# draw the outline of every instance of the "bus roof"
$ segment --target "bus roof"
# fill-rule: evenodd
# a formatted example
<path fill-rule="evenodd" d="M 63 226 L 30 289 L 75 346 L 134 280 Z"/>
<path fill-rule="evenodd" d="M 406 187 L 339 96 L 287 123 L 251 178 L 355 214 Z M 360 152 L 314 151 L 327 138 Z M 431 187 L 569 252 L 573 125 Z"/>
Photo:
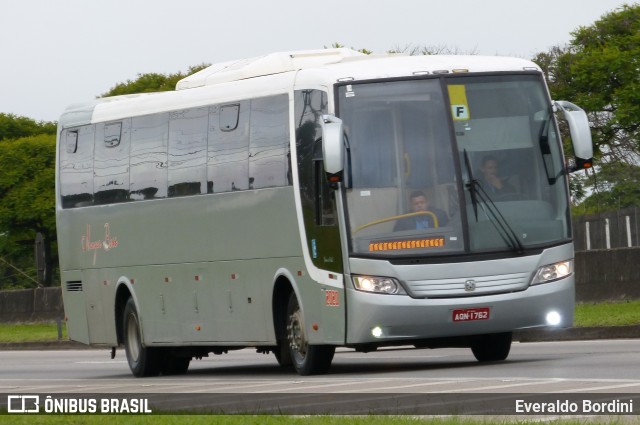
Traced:
<path fill-rule="evenodd" d="M 264 56 L 230 61 L 212 65 L 179 81 L 176 86 L 176 90 L 186 89 L 235 81 L 310 68 L 337 63 L 349 57 L 367 56 L 364 54 L 350 49 L 338 48 L 336 49 L 329 49 L 272 53 Z"/>
<path fill-rule="evenodd" d="M 289 91 L 294 83 L 299 86 L 306 84 L 328 86 L 340 81 L 351 81 L 458 72 L 492 72 L 534 70 L 541 71 L 537 65 L 525 59 L 493 56 L 433 55 L 412 56 L 400 54 L 367 55 L 350 49 L 338 48 L 274 53 L 258 57 L 224 62 L 212 65 L 179 81 L 176 87 L 176 91 L 127 95 L 96 99 L 88 102 L 69 106 L 58 121 L 62 128 L 149 114 L 172 109 L 179 109 L 238 99 L 247 94 L 257 96 Z M 244 81 L 241 89 L 231 83 Z"/>
<path fill-rule="evenodd" d="M 457 72 L 472 72 L 540 70 L 538 66 L 530 61 L 518 58 L 493 56 L 461 55 L 430 55 L 412 56 L 401 54 L 376 54 L 368 55 L 349 49 L 330 49 L 273 53 L 263 56 L 215 64 L 178 82 L 176 90 L 206 86 L 293 71 L 316 69 L 323 69 L 332 83 L 341 80 L 352 79 L 356 80 Z"/>

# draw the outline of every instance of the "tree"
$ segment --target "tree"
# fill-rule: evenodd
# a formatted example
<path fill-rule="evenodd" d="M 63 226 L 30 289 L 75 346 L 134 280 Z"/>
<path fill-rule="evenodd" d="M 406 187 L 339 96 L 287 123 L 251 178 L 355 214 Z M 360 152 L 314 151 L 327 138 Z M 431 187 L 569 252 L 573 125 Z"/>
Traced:
<path fill-rule="evenodd" d="M 56 122 L 37 122 L 30 118 L 10 114 L 0 113 L 0 140 L 32 136 L 39 134 L 48 134 L 55 135 L 56 131 Z"/>
<path fill-rule="evenodd" d="M 396 45 L 386 52 L 388 53 L 398 53 L 407 54 L 411 56 L 424 55 L 476 55 L 478 50 L 474 49 L 469 51 L 463 51 L 456 47 L 452 47 L 447 45 L 433 45 L 411 44 L 407 44 L 403 46 Z M 350 49 L 369 55 L 374 53 L 373 51 L 365 48 L 356 49 L 352 47 Z M 338 42 L 334 42 L 329 47 L 324 46 L 325 49 L 330 48 L 343 48 L 347 46 Z"/>
<path fill-rule="evenodd" d="M 640 163 L 640 103 L 637 98 L 640 90 L 640 5 L 636 4 L 631 6 L 627 5 L 604 15 L 592 25 L 579 28 L 573 32 L 569 46 L 555 46 L 547 52 L 537 54 L 534 59 L 546 73 L 552 96 L 556 99 L 568 99 L 584 108 L 588 112 L 595 149 L 595 154 L 601 165 L 598 170 L 601 182 L 606 182 L 607 192 L 595 191 L 598 177 L 581 178 L 572 176 L 572 188 L 583 190 L 574 192 L 576 200 L 589 193 L 594 197 L 584 209 L 591 209 L 598 205 L 601 210 L 625 205 L 640 205 L 640 195 L 629 183 L 628 176 L 635 176 L 636 170 L 634 166 Z"/>
<path fill-rule="evenodd" d="M 401 53 L 408 54 L 412 56 L 423 55 L 477 55 L 477 48 L 469 51 L 463 51 L 457 47 L 453 47 L 446 45 L 432 45 L 408 44 L 403 46 L 397 45 L 387 52 L 390 53 Z"/>
<path fill-rule="evenodd" d="M 534 59 L 546 73 L 552 95 L 556 98 L 570 99 L 588 111 L 595 145 L 601 158 L 606 161 L 616 161 L 635 162 L 640 152 L 640 103 L 638 99 L 640 88 L 640 5 L 625 6 L 605 15 L 591 26 L 581 27 L 572 33 L 573 38 L 568 46 L 563 47 L 555 46 L 548 52 L 537 54 Z"/>
<path fill-rule="evenodd" d="M 610 162 L 601 164 L 598 174 L 593 173 L 582 179 L 582 183 L 592 188 L 593 193 L 573 209 L 576 214 L 594 214 L 609 210 L 615 210 L 639 205 L 640 195 L 640 167 L 622 162 Z"/>
<path fill-rule="evenodd" d="M 55 137 L 57 124 L 53 122 L 38 122 L 30 118 L 0 112 L 0 287 L 33 286 L 36 275 L 33 265 L 33 247 L 35 236 L 39 228 L 45 236 L 45 251 L 50 250 L 55 241 L 54 180 Z M 48 271 L 53 272 L 53 258 L 48 255 Z M 27 214 L 23 223 L 17 217 L 26 210 Z M 37 217 L 38 225 L 33 229 L 33 217 Z M 49 274 L 47 284 L 51 283 L 52 273 Z M 38 205 L 33 204 L 33 199 L 39 199 Z M 32 199 L 21 199 L 23 195 Z M 14 140 L 24 138 L 19 141 Z"/>
<path fill-rule="evenodd" d="M 178 81 L 203 69 L 210 65 L 202 64 L 190 67 L 186 73 L 163 74 L 153 73 L 138 74 L 138 77 L 134 80 L 127 80 L 126 82 L 117 84 L 107 92 L 99 97 L 104 97 L 129 94 L 146 93 L 162 91 L 173 91 Z"/>
<path fill-rule="evenodd" d="M 43 134 L 14 140 L 6 140 L 0 143 L 0 257 L 22 269 L 33 270 L 33 246 L 36 233 L 42 233 L 47 243 L 54 244 L 56 239 L 55 220 L 55 135 Z M 5 281 L 0 281 L 1 286 L 13 286 L 24 282 L 23 276 L 12 274 L 8 280 L 4 261 L 3 263 Z M 56 256 L 49 256 L 49 269 L 56 263 Z M 51 284 L 52 273 L 48 273 L 49 281 L 44 284 Z M 50 244 L 47 251 L 52 252 Z"/>

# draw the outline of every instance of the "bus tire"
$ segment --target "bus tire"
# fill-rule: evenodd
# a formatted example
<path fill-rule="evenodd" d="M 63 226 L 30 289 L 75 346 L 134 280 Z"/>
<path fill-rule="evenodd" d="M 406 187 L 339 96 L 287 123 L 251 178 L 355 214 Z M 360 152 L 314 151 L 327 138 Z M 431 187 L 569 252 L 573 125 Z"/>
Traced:
<path fill-rule="evenodd" d="M 278 345 L 274 348 L 273 352 L 280 367 L 289 367 L 293 364 L 289 347 L 288 341 L 287 339 L 283 339 L 278 341 Z"/>
<path fill-rule="evenodd" d="M 306 334 L 304 318 L 295 293 L 290 294 L 287 310 L 287 339 L 290 356 L 293 365 L 298 374 L 304 376 L 325 373 L 330 367 L 335 351 L 335 346 L 325 345 L 310 345 Z"/>
<path fill-rule="evenodd" d="M 476 359 L 481 362 L 504 361 L 508 356 L 510 351 L 512 340 L 512 332 L 502 333 L 485 335 L 471 345 L 471 349 Z"/>
<path fill-rule="evenodd" d="M 186 373 L 189 367 L 192 357 L 185 357 L 174 354 L 171 349 L 165 349 L 162 355 L 161 363 L 161 367 L 160 367 L 162 375 L 168 376 L 169 375 L 182 375 Z"/>
<path fill-rule="evenodd" d="M 159 349 L 149 347 L 145 347 L 142 343 L 139 318 L 135 304 L 132 298 L 129 298 L 125 306 L 123 314 L 123 327 L 122 332 L 127 360 L 132 373 L 136 377 L 145 377 L 158 375 L 160 371 L 160 366 Z"/>

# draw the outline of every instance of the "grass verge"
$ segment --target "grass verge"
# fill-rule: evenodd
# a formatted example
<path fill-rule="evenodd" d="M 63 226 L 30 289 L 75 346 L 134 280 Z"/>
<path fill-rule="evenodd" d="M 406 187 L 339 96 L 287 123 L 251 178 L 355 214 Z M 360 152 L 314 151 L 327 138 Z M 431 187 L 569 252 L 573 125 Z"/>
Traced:
<path fill-rule="evenodd" d="M 576 304 L 574 327 L 605 326 L 613 326 L 636 325 L 640 324 L 640 301 L 631 301 L 627 302 L 614 302 L 591 304 Z M 0 342 L 41 342 L 56 341 L 58 337 L 58 331 L 56 323 L 0 323 Z M 67 339 L 66 326 L 62 324 L 63 340 Z"/>
<path fill-rule="evenodd" d="M 640 301 L 629 301 L 625 302 L 615 302 L 591 304 L 576 304 L 574 326 L 578 327 L 601 326 L 614 326 L 633 325 L 640 324 Z"/>
<path fill-rule="evenodd" d="M 160 415 L 144 416 L 122 415 L 35 415 L 0 415 L 0 424 L 30 425 L 34 423 L 53 425 L 78 425 L 82 424 L 101 425 L 135 424 L 142 425 L 180 425 L 184 424 L 197 425 L 204 424 L 209 425 L 213 424 L 238 425 L 252 424 L 259 425 L 280 425 L 284 424 L 305 425 L 419 425 L 427 424 L 440 425 L 463 425 L 514 424 L 523 425 L 540 423 L 535 418 L 518 420 L 490 417 L 478 419 L 459 417 L 433 418 L 419 418 L 408 416 L 360 416 L 356 417 L 344 416 L 303 416 L 235 415 L 230 416 L 226 415 Z M 547 424 L 583 424 L 591 422 L 578 419 L 556 419 L 543 422 Z M 609 424 L 616 424 L 625 422 L 616 418 L 603 422 Z"/>
<path fill-rule="evenodd" d="M 22 342 L 46 342 L 58 340 L 58 328 L 56 322 L 46 323 L 0 323 L 0 342 L 7 342 L 11 343 Z M 62 340 L 67 340 L 68 338 L 64 322 L 62 325 Z"/>

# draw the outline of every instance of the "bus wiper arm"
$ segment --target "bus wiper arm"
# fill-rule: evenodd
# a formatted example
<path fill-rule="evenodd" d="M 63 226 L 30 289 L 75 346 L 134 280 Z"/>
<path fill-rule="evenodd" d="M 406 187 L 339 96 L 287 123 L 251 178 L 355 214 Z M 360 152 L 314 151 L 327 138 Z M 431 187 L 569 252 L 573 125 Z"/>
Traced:
<path fill-rule="evenodd" d="M 498 208 L 479 182 L 476 181 L 472 189 L 477 192 L 477 196 L 483 205 L 483 209 L 505 243 L 513 249 L 516 253 L 520 255 L 524 253 L 524 247 L 517 235 L 506 219 L 502 214 Z"/>
<path fill-rule="evenodd" d="M 478 199 L 482 204 L 482 208 L 504 242 L 518 254 L 524 254 L 524 247 L 513 229 L 497 207 L 491 198 L 484 189 L 478 180 L 473 177 L 473 175 L 467 151 L 465 148 L 464 153 L 465 164 L 469 180 L 466 185 L 470 192 L 470 195 L 474 210 L 476 221 L 478 220 L 478 215 L 477 211 Z"/>
<path fill-rule="evenodd" d="M 478 220 L 478 210 L 477 206 L 478 206 L 477 198 L 476 193 L 477 195 L 477 188 L 474 187 L 480 183 L 474 178 L 468 154 L 465 148 L 463 152 L 464 154 L 464 159 L 467 172 L 469 178 L 469 182 L 465 184 L 469 190 L 475 217 L 476 221 Z"/>

